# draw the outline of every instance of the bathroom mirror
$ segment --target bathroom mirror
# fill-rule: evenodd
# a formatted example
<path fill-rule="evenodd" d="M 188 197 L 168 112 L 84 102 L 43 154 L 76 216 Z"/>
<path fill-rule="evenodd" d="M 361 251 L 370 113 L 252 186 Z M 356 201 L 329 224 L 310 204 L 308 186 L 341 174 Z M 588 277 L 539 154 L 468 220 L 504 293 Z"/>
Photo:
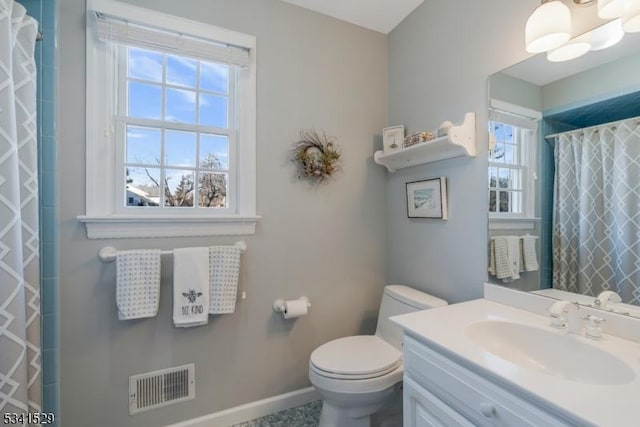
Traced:
<path fill-rule="evenodd" d="M 490 117 L 489 130 L 489 227 L 487 247 L 489 251 L 489 282 L 554 298 L 566 299 L 640 318 L 640 178 L 629 166 L 640 162 L 640 151 L 632 148 L 640 145 L 640 120 L 629 120 L 640 116 L 640 33 L 631 33 L 615 46 L 588 54 L 572 61 L 557 63 L 550 62 L 541 54 L 496 73 L 489 78 Z M 631 152 L 618 156 L 617 140 L 633 136 L 638 144 L 631 144 Z M 616 291 L 622 298 L 621 303 L 600 301 L 595 298 L 605 290 Z M 624 180 L 612 186 L 608 174 L 600 172 L 615 167 L 615 177 Z M 624 207 L 624 219 L 609 210 Z M 572 169 L 575 176 L 565 180 L 565 172 Z M 595 188 L 599 176 L 602 181 L 600 190 Z M 556 177 L 556 161 L 562 176 Z"/>

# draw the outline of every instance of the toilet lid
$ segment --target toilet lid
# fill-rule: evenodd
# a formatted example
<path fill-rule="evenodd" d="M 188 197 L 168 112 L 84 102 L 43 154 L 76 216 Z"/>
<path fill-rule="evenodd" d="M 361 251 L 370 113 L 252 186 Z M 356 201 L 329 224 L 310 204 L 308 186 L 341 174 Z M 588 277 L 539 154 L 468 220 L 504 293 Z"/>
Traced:
<path fill-rule="evenodd" d="M 311 355 L 310 362 L 317 368 L 323 371 L 341 376 L 355 376 L 359 377 L 383 375 L 398 367 L 401 363 L 403 353 L 379 337 L 367 335 L 369 336 L 352 336 L 333 340 L 317 348 Z"/>

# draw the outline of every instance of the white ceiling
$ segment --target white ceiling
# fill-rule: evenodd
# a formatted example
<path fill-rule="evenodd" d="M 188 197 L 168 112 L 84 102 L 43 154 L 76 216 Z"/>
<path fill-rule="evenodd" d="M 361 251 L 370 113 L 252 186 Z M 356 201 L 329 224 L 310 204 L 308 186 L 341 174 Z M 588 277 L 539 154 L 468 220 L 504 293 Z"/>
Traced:
<path fill-rule="evenodd" d="M 376 31 L 387 34 L 392 30 L 407 16 L 424 1 L 422 0 L 282 0 L 282 1 L 295 5 L 357 25 Z"/>

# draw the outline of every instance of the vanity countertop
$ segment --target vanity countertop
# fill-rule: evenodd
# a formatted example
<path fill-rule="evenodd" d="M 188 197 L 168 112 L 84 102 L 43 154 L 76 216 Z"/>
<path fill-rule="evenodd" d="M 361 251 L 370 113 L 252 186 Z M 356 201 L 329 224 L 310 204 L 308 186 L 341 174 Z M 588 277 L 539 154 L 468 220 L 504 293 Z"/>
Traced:
<path fill-rule="evenodd" d="M 614 355 L 628 364 L 635 374 L 635 379 L 620 385 L 594 385 L 569 380 L 512 363 L 491 353 L 472 341 L 467 334 L 468 325 L 481 321 L 505 321 L 539 328 L 554 334 L 567 335 L 566 331 L 549 327 L 549 318 L 484 299 L 471 301 L 392 317 L 392 321 L 404 329 L 407 333 L 465 366 L 482 374 L 497 383 L 547 407 L 554 412 L 580 425 L 615 426 L 639 426 L 640 408 L 638 401 L 640 394 L 640 344 L 605 334 L 604 339 L 597 341 L 573 334 L 567 337 L 599 348 Z M 571 354 L 558 354 L 557 357 L 577 357 L 576 351 Z M 606 370 L 606 365 L 600 368 Z M 555 351 L 550 347 L 549 352 Z"/>

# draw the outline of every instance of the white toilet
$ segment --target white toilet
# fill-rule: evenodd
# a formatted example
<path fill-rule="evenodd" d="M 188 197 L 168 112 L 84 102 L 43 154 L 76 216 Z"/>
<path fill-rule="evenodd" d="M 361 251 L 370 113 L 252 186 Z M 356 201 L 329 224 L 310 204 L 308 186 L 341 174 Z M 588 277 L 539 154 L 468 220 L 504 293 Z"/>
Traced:
<path fill-rule="evenodd" d="M 352 336 L 333 340 L 319 347 L 311 354 L 309 366 L 309 379 L 323 399 L 323 404 L 319 427 L 370 427 L 370 417 L 388 403 L 400 386 L 403 378 L 402 345 L 402 331 L 389 320 L 391 316 L 448 305 L 446 301 L 402 285 L 390 285 L 385 288 L 379 311 L 376 333 L 371 336 Z"/>

